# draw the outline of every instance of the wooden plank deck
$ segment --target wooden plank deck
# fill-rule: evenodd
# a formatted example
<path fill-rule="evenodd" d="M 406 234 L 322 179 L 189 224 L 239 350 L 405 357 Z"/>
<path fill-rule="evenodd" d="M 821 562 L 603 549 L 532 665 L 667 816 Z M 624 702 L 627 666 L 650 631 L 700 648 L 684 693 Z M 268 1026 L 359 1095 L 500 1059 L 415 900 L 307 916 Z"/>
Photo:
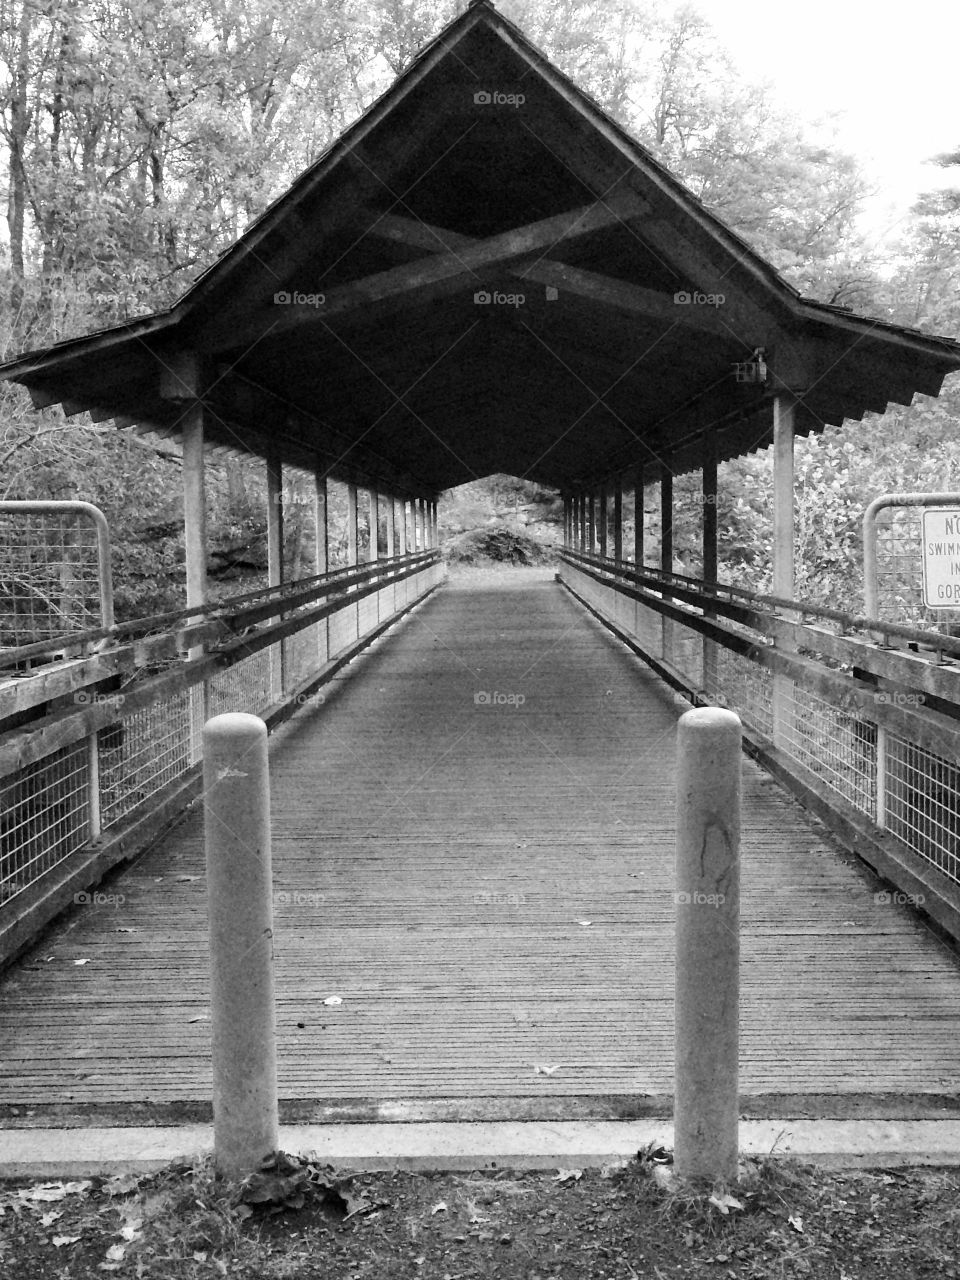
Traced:
<path fill-rule="evenodd" d="M 280 1082 L 286 1115 L 346 1114 L 555 1115 L 664 1107 L 672 1090 L 673 753 L 678 704 L 671 693 L 543 571 L 521 571 L 454 579 L 343 672 L 323 700 L 280 731 L 271 747 Z M 908 909 L 874 902 L 875 882 L 808 824 L 798 807 L 749 761 L 744 760 L 741 1092 L 755 1105 L 780 1094 L 816 1114 L 836 1100 L 875 1095 L 881 1107 L 910 1096 L 936 1105 L 960 1083 L 960 974 L 955 956 Z M 204 1113 L 211 1089 L 201 819 L 196 813 L 102 891 L 124 896 L 118 905 L 78 909 L 0 981 L 0 1120 L 44 1124 L 66 1113 L 132 1115 L 176 1105 Z M 524 696 L 523 705 L 474 702 L 477 691 Z"/>

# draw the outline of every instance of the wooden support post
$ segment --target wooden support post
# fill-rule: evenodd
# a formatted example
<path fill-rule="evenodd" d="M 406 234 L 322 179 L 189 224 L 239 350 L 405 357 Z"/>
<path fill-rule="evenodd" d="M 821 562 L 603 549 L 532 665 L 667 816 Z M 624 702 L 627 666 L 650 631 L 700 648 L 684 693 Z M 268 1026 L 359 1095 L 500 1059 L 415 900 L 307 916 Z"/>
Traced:
<path fill-rule="evenodd" d="M 676 844 L 675 1113 L 674 1162 L 680 1178 L 732 1185 L 737 1179 L 738 1149 L 739 884 L 740 800 L 742 726 L 737 716 L 727 709 L 702 707 L 686 712 L 679 720 L 677 740 Z"/>
<path fill-rule="evenodd" d="M 327 478 L 326 472 L 317 463 L 314 473 L 314 509 L 315 551 L 314 568 L 317 575 L 329 573 L 328 493 Z M 318 651 L 318 660 L 321 665 L 327 661 L 329 656 L 329 636 L 328 619 L 322 619 L 317 625 Z"/>
<path fill-rule="evenodd" d="M 773 595 L 792 600 L 795 594 L 794 533 L 794 444 L 796 403 L 791 395 L 777 395 L 773 402 L 773 460 L 774 464 L 773 487 Z M 795 708 L 794 685 L 788 676 L 774 673 L 772 684 L 773 745 L 781 748 L 788 747 L 792 740 Z"/>
<path fill-rule="evenodd" d="M 661 571 L 668 574 L 673 572 L 673 474 L 665 464 L 660 471 L 660 534 L 661 538 L 660 559 Z M 662 657 L 664 661 L 672 662 L 674 657 L 674 630 L 672 620 L 665 617 L 662 620 Z M 661 595 L 665 601 L 672 598 L 666 587 Z"/>
<path fill-rule="evenodd" d="M 635 519 L 634 548 L 634 562 L 637 569 L 642 569 L 644 562 L 644 465 L 641 460 L 635 464 L 634 481 Z"/>
<path fill-rule="evenodd" d="M 347 483 L 347 564 L 352 566 L 357 565 L 359 556 L 358 517 L 358 493 L 356 484 Z M 359 637 L 359 603 L 351 603 L 344 612 L 350 620 L 351 632 L 349 639 L 355 639 Z"/>
<path fill-rule="evenodd" d="M 389 560 L 396 556 L 396 518 L 397 498 L 392 495 L 387 499 L 386 514 L 386 555 Z"/>
<path fill-rule="evenodd" d="M 596 494 L 591 488 L 586 495 L 587 507 L 587 550 L 590 555 L 595 555 L 597 550 L 596 533 Z"/>
<path fill-rule="evenodd" d="M 267 551 L 268 587 L 278 587 L 284 584 L 283 544 L 284 540 L 284 521 L 282 465 L 279 455 L 272 450 L 266 458 L 267 516 Z M 270 661 L 272 696 L 274 701 L 279 701 L 286 690 L 284 643 L 270 646 Z"/>
<path fill-rule="evenodd" d="M 203 800 L 209 937 L 215 1163 L 220 1174 L 234 1181 L 256 1172 L 263 1160 L 279 1148 L 269 788 L 266 725 L 253 715 L 234 713 L 212 717 L 203 731 Z"/>
<path fill-rule="evenodd" d="M 401 498 L 399 502 L 398 536 L 399 540 L 398 555 L 405 556 L 408 552 L 408 523 L 407 502 L 407 498 Z"/>
<path fill-rule="evenodd" d="M 633 480 L 634 486 L 634 508 L 635 506 L 633 556 L 634 566 L 637 571 L 642 570 L 644 562 L 644 465 L 641 460 L 635 463 Z M 646 621 L 645 606 L 638 600 L 634 600 L 633 605 L 634 633 L 638 638 L 641 634 L 641 620 Z M 645 626 L 642 634 L 649 635 Z"/>
<path fill-rule="evenodd" d="M 358 511 L 357 488 L 355 484 L 348 483 L 346 487 L 347 491 L 347 565 L 354 565 L 358 564 Z"/>
<path fill-rule="evenodd" d="M 608 489 L 605 481 L 599 488 L 597 504 L 598 549 L 600 557 L 606 558 L 608 547 Z"/>
<path fill-rule="evenodd" d="M 184 414 L 182 426 L 186 593 L 187 608 L 201 607 L 207 603 L 207 530 L 205 491 L 204 416 L 202 404 L 198 399 Z"/>
<path fill-rule="evenodd" d="M 369 541 L 367 558 L 368 562 L 376 562 L 379 557 L 379 495 L 376 489 L 371 487 L 369 491 L 369 514 L 368 518 L 369 532 Z"/>
<path fill-rule="evenodd" d="M 282 478 L 282 464 L 278 455 L 272 451 L 266 459 L 267 515 L 267 559 L 268 587 L 281 586 L 284 580 L 283 563 L 283 526 L 284 520 Z"/>
<path fill-rule="evenodd" d="M 622 563 L 623 557 L 623 483 L 622 476 L 617 476 L 614 482 L 613 501 L 613 557 L 618 563 Z"/>
<path fill-rule="evenodd" d="M 707 586 L 716 585 L 718 579 L 717 510 L 718 478 L 716 430 L 711 427 L 704 430 L 702 441 L 702 553 L 703 581 Z M 702 686 L 710 699 L 716 699 L 718 692 L 718 659 L 716 643 L 708 638 L 703 636 L 702 653 Z M 703 616 L 716 619 L 717 614 L 716 608 L 706 604 Z"/>
<path fill-rule="evenodd" d="M 171 363 L 161 376 L 161 396 L 183 406 L 181 418 L 186 592 L 187 609 L 201 608 L 208 603 L 207 562 L 207 519 L 205 487 L 204 415 L 200 363 L 192 353 L 184 353 L 182 357 Z M 209 698 L 209 682 L 205 679 L 202 684 L 192 686 L 190 693 L 190 761 L 195 765 L 202 758 L 202 729 L 207 717 Z M 188 659 L 197 659 L 203 656 L 204 646 L 195 646 L 188 651 Z"/>

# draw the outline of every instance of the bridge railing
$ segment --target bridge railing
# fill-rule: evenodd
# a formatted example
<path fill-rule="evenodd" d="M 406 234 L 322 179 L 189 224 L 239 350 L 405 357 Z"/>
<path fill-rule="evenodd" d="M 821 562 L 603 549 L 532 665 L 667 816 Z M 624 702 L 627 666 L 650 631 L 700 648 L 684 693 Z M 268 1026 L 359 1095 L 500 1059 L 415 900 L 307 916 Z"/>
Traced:
<path fill-rule="evenodd" d="M 323 685 L 368 643 L 435 587 L 444 572 L 438 550 L 429 550 L 340 569 L 321 576 L 231 599 L 222 605 L 163 615 L 0 651 L 0 964 L 18 952 L 67 904 L 94 900 L 88 892 L 113 865 L 139 851 L 195 798 L 199 789 L 203 725 L 209 717 L 228 710 L 258 714 L 272 727 L 304 705 L 321 699 Z"/>
<path fill-rule="evenodd" d="M 691 702 L 727 706 L 741 717 L 747 747 L 869 864 L 960 940 L 960 637 L 858 618 L 838 611 L 744 591 L 566 549 L 562 554 L 559 578 Z"/>

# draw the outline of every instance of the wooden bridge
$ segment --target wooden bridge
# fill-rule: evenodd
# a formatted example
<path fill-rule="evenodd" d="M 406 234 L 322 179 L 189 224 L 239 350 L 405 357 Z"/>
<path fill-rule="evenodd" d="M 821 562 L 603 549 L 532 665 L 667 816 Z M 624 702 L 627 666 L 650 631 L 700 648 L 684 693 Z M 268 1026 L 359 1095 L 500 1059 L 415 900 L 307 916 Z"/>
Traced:
<path fill-rule="evenodd" d="M 688 703 L 613 636 L 546 570 L 463 575 L 442 585 L 313 696 L 274 737 L 271 757 L 281 1113 L 289 1119 L 566 1117 L 669 1114 L 673 1065 L 673 754 L 676 719 Z M 960 975 L 954 953 L 909 906 L 890 902 L 890 890 L 809 819 L 764 770 L 744 760 L 741 1088 L 745 1115 L 934 1115 L 952 1106 L 960 1071 Z M 0 1099 L 7 1124 L 163 1120 L 210 1114 L 208 964 L 201 815 L 195 809 L 150 851 L 58 921 L 0 981 Z"/>
<path fill-rule="evenodd" d="M 6 1116 L 186 1114 L 209 1099 L 202 863 L 196 812 L 165 834 L 198 799 L 203 721 L 221 710 L 252 711 L 273 727 L 282 1094 L 288 1114 L 629 1114 L 667 1106 L 671 1083 L 672 737 L 679 709 L 694 702 L 729 705 L 745 724 L 743 1107 L 785 1116 L 858 1106 L 863 1114 L 939 1114 L 957 1094 L 960 1002 L 952 942 L 960 937 L 960 640 L 935 628 L 827 610 L 794 598 L 793 463 L 795 438 L 932 394 L 960 367 L 960 343 L 805 298 L 492 8 L 477 0 L 423 49 L 390 89 L 167 310 L 16 358 L 0 370 L 46 406 L 163 440 L 182 457 L 186 609 L 117 626 L 106 616 L 18 640 L 0 617 L 0 983 L 0 1102 Z M 565 527 L 557 574 L 444 582 L 436 504 L 445 490 L 498 472 L 528 478 L 559 493 Z M 267 587 L 217 606 L 206 586 L 206 469 L 223 457 L 262 461 L 269 558 Z M 772 595 L 724 586 L 716 504 L 722 463 L 772 446 Z M 674 480 L 698 474 L 699 578 L 674 572 Z M 75 538 L 44 589 L 0 594 L 63 620 L 79 591 Z M 289 503 L 313 530 L 307 554 L 289 555 Z M 35 573 L 43 542 L 30 545 L 7 580 Z M 656 548 L 645 544 L 644 512 L 659 506 Z M 797 800 L 830 827 L 812 829 Z"/>

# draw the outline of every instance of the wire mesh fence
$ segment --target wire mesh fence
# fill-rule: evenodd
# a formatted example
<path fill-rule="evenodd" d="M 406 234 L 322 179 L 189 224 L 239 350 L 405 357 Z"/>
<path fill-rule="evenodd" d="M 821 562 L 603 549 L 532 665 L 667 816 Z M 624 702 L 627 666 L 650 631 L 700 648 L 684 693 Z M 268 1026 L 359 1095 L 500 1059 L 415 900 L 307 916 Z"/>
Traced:
<path fill-rule="evenodd" d="M 877 514 L 875 527 L 876 565 L 877 617 L 885 621 L 955 633 L 960 625 L 960 608 L 930 608 L 923 603 L 923 506 L 885 506 Z"/>
<path fill-rule="evenodd" d="M 0 780 L 0 903 L 14 897 L 82 847 L 89 838 L 89 764 L 87 744 L 82 741 L 59 750 L 43 760 L 27 766 L 12 777 Z"/>
<path fill-rule="evenodd" d="M 0 648 L 14 648 L 112 625 L 112 589 L 110 583 L 109 544 L 105 519 L 96 509 L 84 503 L 26 502 L 0 502 Z"/>
<path fill-rule="evenodd" d="M 563 562 L 560 576 L 603 615 L 634 636 L 646 654 L 667 661 L 691 689 L 735 711 L 745 725 L 841 800 L 889 833 L 918 858 L 960 884 L 960 765 L 883 727 L 880 715 L 872 716 L 847 695 L 833 697 L 798 680 L 775 673 L 770 665 L 738 651 L 732 642 L 748 640 L 760 655 L 772 645 L 772 636 L 724 619 L 731 646 L 709 641 L 710 662 L 703 664 L 704 637 L 697 629 L 675 620 L 667 623 L 671 636 L 668 650 L 661 645 L 665 619 L 654 602 L 637 606 L 635 624 L 616 598 L 624 599 L 609 579 L 599 582 L 571 559 Z M 840 664 L 817 650 L 820 633 L 811 631 L 805 661 L 815 660 L 825 672 L 838 673 Z"/>
<path fill-rule="evenodd" d="M 262 625 L 268 630 L 280 619 L 304 615 L 304 627 L 284 639 L 265 644 L 259 628 L 253 628 L 248 641 L 253 652 L 233 651 L 228 665 L 208 676 L 192 676 L 186 667 L 181 688 L 171 678 L 183 664 L 182 659 L 146 663 L 118 690 L 101 682 L 71 695 L 77 709 L 97 708 L 101 720 L 94 732 L 0 779 L 0 903 L 10 902 L 69 857 L 149 807 L 166 788 L 187 776 L 201 759 L 203 725 L 208 718 L 229 710 L 261 714 L 322 674 L 329 660 L 375 632 L 390 615 L 379 611 L 377 581 L 340 596 L 340 607 L 327 618 L 308 621 L 310 605 L 283 611 L 283 600 L 276 601 L 276 614 Z M 412 603 L 438 582 L 443 571 L 438 559 L 423 569 L 407 576 L 391 595 Z M 159 677 L 165 682 L 147 701 L 146 682 Z M 358 603 L 362 604 L 362 630 L 358 630 Z M 283 682 L 278 691 L 277 678 L 282 671 Z M 337 574 L 330 575 L 334 593 Z"/>

